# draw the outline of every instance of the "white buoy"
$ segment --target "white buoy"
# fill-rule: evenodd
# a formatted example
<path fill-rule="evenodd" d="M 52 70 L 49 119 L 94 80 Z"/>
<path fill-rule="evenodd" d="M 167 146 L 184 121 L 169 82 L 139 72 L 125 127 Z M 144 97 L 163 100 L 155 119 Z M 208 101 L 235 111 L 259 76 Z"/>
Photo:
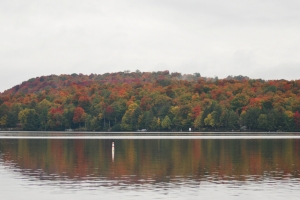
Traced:
<path fill-rule="evenodd" d="M 114 162 L 114 142 L 112 142 L 112 162 Z"/>

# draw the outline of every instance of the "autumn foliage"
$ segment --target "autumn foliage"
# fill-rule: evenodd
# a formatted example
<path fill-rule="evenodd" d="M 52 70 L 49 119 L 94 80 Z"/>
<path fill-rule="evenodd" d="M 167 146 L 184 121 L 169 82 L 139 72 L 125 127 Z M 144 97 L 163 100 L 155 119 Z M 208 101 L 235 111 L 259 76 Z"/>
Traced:
<path fill-rule="evenodd" d="M 0 128 L 6 130 L 57 130 L 74 129 L 102 131 L 135 131 L 139 129 L 145 129 L 153 131 L 186 131 L 190 128 L 199 131 L 211 130 L 216 131 L 241 130 L 262 131 L 300 131 L 300 80 L 289 81 L 285 80 L 272 80 L 250 79 L 244 76 L 228 77 L 224 79 L 201 77 L 199 73 L 183 75 L 179 73 L 169 73 L 169 71 L 147 72 L 136 71 L 131 73 L 127 72 L 109 73 L 99 75 L 95 74 L 87 75 L 80 74 L 44 76 L 30 79 L 0 94 Z"/>

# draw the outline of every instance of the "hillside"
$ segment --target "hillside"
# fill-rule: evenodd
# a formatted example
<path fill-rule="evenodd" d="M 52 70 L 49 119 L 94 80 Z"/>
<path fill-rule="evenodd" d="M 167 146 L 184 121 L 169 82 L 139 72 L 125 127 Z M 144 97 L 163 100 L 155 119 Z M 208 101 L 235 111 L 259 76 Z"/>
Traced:
<path fill-rule="evenodd" d="M 0 94 L 0 129 L 5 130 L 62 130 L 69 129 L 99 131 L 135 131 L 141 129 L 145 129 L 153 131 L 186 131 L 190 128 L 202 131 L 212 130 L 227 131 L 245 129 L 253 131 L 300 131 L 300 80 L 291 81 L 283 80 L 254 80 L 244 76 L 233 77 L 229 76 L 225 79 L 211 78 L 202 78 L 198 72 L 192 75 L 183 75 L 179 73 L 169 73 L 169 71 L 153 72 L 125 72 L 85 75 L 81 74 L 44 76 L 30 79 Z"/>

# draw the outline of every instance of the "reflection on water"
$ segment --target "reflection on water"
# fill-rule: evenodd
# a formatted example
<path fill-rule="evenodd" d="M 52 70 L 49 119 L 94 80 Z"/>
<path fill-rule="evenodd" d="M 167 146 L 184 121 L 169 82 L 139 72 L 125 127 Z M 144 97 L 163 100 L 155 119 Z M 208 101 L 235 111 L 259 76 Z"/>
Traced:
<path fill-rule="evenodd" d="M 96 194 L 108 190 L 104 195 L 127 191 L 141 191 L 151 193 L 152 199 L 158 197 L 157 195 L 162 194 L 172 197 L 186 199 L 201 195 L 208 197 L 227 194 L 228 197 L 240 196 L 268 194 L 275 198 L 284 197 L 299 197 L 297 192 L 300 188 L 300 151 L 299 146 L 300 140 L 296 139 L 276 140 L 169 140 L 120 140 L 93 140 L 67 139 L 63 140 L 55 139 L 2 139 L 0 143 L 0 163 L 1 169 L 13 174 L 14 179 L 25 179 L 27 186 L 37 186 L 41 188 L 59 188 L 64 191 L 80 191 L 95 190 Z M 130 199 L 130 197 L 122 194 L 122 198 Z M 218 194 L 213 194 L 209 191 L 218 191 Z"/>

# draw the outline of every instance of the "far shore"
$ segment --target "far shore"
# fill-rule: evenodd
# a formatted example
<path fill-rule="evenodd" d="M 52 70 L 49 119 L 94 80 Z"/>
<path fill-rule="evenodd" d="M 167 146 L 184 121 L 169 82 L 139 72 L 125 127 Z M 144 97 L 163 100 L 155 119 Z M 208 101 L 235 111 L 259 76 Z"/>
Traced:
<path fill-rule="evenodd" d="M 249 131 L 205 131 L 201 132 L 195 131 L 185 131 L 187 132 L 181 131 L 176 132 L 170 131 L 171 132 L 166 131 L 158 132 L 150 132 L 152 131 L 142 132 L 135 131 L 129 132 L 121 132 L 123 131 L 117 132 L 112 132 L 98 131 L 100 132 L 92 131 L 0 131 L 0 135 L 2 133 L 32 133 L 37 134 L 35 133 L 48 134 L 52 133 L 57 134 L 57 133 L 66 134 L 72 134 L 76 135 L 81 134 L 119 134 L 123 135 L 126 134 L 145 135 L 156 134 L 154 135 L 166 134 L 170 134 L 183 135 L 188 134 L 192 135 L 199 134 L 231 134 L 229 135 L 236 134 L 244 135 L 255 134 L 274 134 L 278 135 L 283 134 L 300 134 L 300 132 L 277 132 L 273 131 L 269 132 Z"/>

